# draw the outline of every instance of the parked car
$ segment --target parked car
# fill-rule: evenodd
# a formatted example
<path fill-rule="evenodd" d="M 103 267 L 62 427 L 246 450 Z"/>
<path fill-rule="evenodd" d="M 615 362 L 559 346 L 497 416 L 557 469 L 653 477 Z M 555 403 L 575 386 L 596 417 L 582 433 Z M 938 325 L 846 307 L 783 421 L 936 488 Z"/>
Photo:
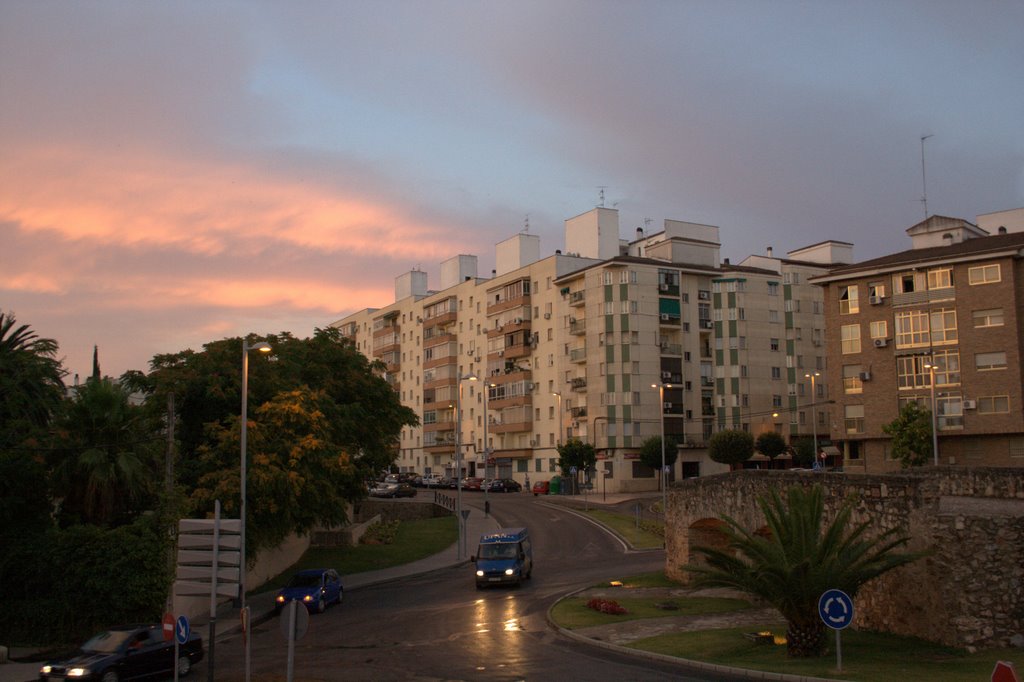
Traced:
<path fill-rule="evenodd" d="M 445 480 L 441 475 L 437 474 L 428 474 L 422 478 L 422 486 L 430 488 L 435 487 L 439 487 L 442 481 Z"/>
<path fill-rule="evenodd" d="M 400 483 L 388 483 L 380 484 L 376 487 L 370 490 L 369 494 L 373 497 L 393 498 L 402 497 L 416 497 L 417 491 L 409 482 L 402 482 Z"/>
<path fill-rule="evenodd" d="M 550 485 L 549 481 L 536 481 L 533 486 L 532 489 L 534 496 L 543 495 L 549 494 L 549 489 Z"/>
<path fill-rule="evenodd" d="M 335 569 L 307 569 L 298 572 L 293 575 L 287 586 L 277 592 L 274 599 L 276 613 L 280 613 L 287 602 L 295 600 L 304 604 L 310 612 L 323 613 L 330 604 L 335 603 L 340 604 L 343 600 L 344 593 L 340 576 Z"/>
<path fill-rule="evenodd" d="M 115 682 L 149 677 L 162 678 L 173 677 L 175 661 L 175 640 L 164 640 L 162 624 L 139 624 L 114 627 L 93 637 L 83 644 L 75 655 L 41 666 L 39 673 L 39 680 L 63 680 L 70 679 L 86 681 Z M 187 675 L 194 665 L 203 658 L 202 638 L 193 631 L 185 644 L 179 645 L 177 662 L 178 676 Z"/>
<path fill-rule="evenodd" d="M 517 493 L 522 491 L 522 485 L 513 479 L 509 479 L 493 479 L 488 484 L 487 490 L 490 492 L 513 492 Z"/>
<path fill-rule="evenodd" d="M 479 477 L 468 477 L 463 480 L 462 485 L 463 490 L 478 491 L 482 490 L 483 479 Z"/>

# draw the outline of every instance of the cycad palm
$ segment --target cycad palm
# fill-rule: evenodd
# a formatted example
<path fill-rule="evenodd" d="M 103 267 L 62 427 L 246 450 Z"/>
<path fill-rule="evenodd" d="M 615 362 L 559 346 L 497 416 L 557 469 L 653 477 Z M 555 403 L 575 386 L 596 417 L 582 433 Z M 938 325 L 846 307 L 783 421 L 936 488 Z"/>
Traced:
<path fill-rule="evenodd" d="M 770 532 L 765 535 L 749 531 L 731 518 L 723 517 L 729 547 L 724 550 L 699 546 L 694 550 L 705 559 L 707 565 L 689 565 L 687 570 L 695 574 L 695 585 L 733 588 L 759 597 L 778 609 L 787 622 L 788 655 L 805 657 L 821 655 L 825 649 L 825 627 L 819 618 L 817 604 L 822 593 L 829 589 L 841 589 L 853 598 L 862 585 L 893 568 L 912 562 L 924 553 L 898 552 L 910 539 L 895 527 L 872 536 L 868 521 L 848 527 L 856 501 L 848 499 L 827 528 L 823 520 L 824 504 L 821 486 L 808 489 L 794 485 L 786 493 L 785 502 L 776 489 L 758 500 Z"/>

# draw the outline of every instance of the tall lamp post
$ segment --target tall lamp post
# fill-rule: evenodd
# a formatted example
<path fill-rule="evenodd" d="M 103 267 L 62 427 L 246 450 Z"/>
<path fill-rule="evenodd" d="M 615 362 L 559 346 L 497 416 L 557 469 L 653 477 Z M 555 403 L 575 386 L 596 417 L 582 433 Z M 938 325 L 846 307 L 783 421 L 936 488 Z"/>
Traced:
<path fill-rule="evenodd" d="M 933 459 L 934 466 L 938 466 L 939 462 L 937 431 L 937 409 L 935 389 L 936 377 L 936 367 L 934 360 L 924 363 L 924 368 L 929 370 L 930 378 L 931 419 L 932 431 Z"/>
<path fill-rule="evenodd" d="M 462 463 L 461 444 L 461 419 L 462 415 L 461 408 L 463 388 L 463 380 L 477 381 L 476 375 L 471 373 L 463 376 L 459 376 L 456 405 L 455 441 L 456 445 L 456 468 L 457 486 L 456 509 L 458 518 L 459 538 L 459 544 L 457 558 L 461 561 L 464 555 L 465 535 L 465 521 L 462 510 L 462 484 L 461 467 Z"/>
<path fill-rule="evenodd" d="M 251 637 L 249 631 L 249 621 L 246 600 L 246 527 L 247 469 L 247 441 L 248 377 L 249 351 L 256 350 L 266 354 L 272 350 L 268 343 L 260 341 L 250 346 L 243 337 L 242 352 L 242 382 L 240 442 L 240 555 L 239 590 L 241 611 L 244 624 L 243 632 L 245 643 L 245 681 L 249 682 L 251 672 L 250 667 Z"/>
<path fill-rule="evenodd" d="M 818 443 L 816 427 L 816 412 L 815 408 L 816 400 L 816 378 L 820 376 L 820 372 L 806 373 L 804 378 L 810 378 L 811 382 L 811 414 L 814 455 L 814 461 L 817 465 L 818 457 Z"/>
<path fill-rule="evenodd" d="M 667 484 L 666 477 L 667 473 L 666 460 L 666 441 L 664 421 L 664 392 L 665 388 L 672 388 L 671 384 L 658 383 L 660 384 L 651 384 L 652 388 L 657 388 L 659 391 L 659 401 L 658 406 L 660 417 L 661 445 L 661 471 L 662 491 L 663 515 L 667 523 Z"/>

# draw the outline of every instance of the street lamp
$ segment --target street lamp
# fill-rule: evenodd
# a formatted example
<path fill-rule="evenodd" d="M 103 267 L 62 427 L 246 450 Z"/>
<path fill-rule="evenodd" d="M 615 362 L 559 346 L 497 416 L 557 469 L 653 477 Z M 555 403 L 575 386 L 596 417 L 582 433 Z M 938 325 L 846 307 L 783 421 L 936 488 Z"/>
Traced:
<path fill-rule="evenodd" d="M 666 441 L 664 421 L 664 392 L 665 388 L 672 388 L 671 384 L 658 383 L 650 386 L 659 390 L 659 401 L 658 406 L 660 417 L 661 443 L 661 472 L 662 490 L 663 516 L 667 528 L 667 485 L 666 476 L 667 472 L 666 461 Z"/>
<path fill-rule="evenodd" d="M 248 631 L 249 621 L 246 603 L 246 528 L 247 468 L 247 439 L 248 379 L 249 351 L 256 350 L 266 354 L 272 350 L 268 343 L 261 341 L 251 345 L 243 337 L 242 354 L 241 423 L 240 432 L 240 557 L 239 588 L 241 612 L 244 621 L 245 655 L 245 681 L 250 682 L 250 653 L 251 637 Z"/>
<path fill-rule="evenodd" d="M 937 432 L 937 408 L 935 391 L 936 375 L 936 366 L 933 360 L 924 364 L 924 368 L 929 370 L 930 378 L 931 416 L 933 453 L 933 462 L 936 467 L 939 463 Z"/>
<path fill-rule="evenodd" d="M 816 403 L 816 377 L 820 376 L 820 372 L 806 373 L 804 378 L 810 378 L 812 387 L 811 394 L 811 412 L 814 454 L 814 463 L 817 464 L 818 460 L 818 444 L 816 426 L 816 411 L 814 407 Z"/>
<path fill-rule="evenodd" d="M 557 445 L 561 446 L 562 442 L 563 430 L 564 425 L 562 415 L 562 396 L 560 392 L 552 392 L 552 395 L 557 397 L 558 401 L 557 417 L 558 421 L 558 428 Z"/>
<path fill-rule="evenodd" d="M 462 560 L 464 554 L 465 536 L 465 527 L 462 509 L 462 484 L 461 467 L 462 463 L 461 446 L 461 409 L 463 386 L 463 382 L 467 380 L 474 381 L 479 380 L 475 374 L 471 373 L 458 378 L 458 385 L 456 407 L 455 441 L 456 449 L 456 467 L 457 489 L 456 510 L 458 518 L 459 538 L 459 545 L 457 555 L 458 560 Z"/>

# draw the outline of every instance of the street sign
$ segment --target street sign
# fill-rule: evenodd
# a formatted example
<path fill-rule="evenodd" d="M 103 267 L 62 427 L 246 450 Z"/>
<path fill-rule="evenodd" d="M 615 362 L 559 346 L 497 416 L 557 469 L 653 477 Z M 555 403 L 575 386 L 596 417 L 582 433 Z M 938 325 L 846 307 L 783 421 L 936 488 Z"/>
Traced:
<path fill-rule="evenodd" d="M 998 661 L 993 671 L 991 678 L 991 682 L 1021 682 L 1015 670 L 1012 662 L 1002 661 Z"/>
<path fill-rule="evenodd" d="M 184 615 L 182 615 L 177 618 L 175 632 L 175 637 L 178 644 L 182 645 L 187 643 L 190 635 L 190 624 L 188 618 Z"/>
<path fill-rule="evenodd" d="M 171 612 L 168 612 L 163 615 L 162 622 L 162 629 L 163 639 L 166 641 L 171 641 L 174 637 L 175 618 Z"/>
<path fill-rule="evenodd" d="M 213 534 L 216 522 L 216 519 L 181 519 L 179 522 L 179 533 L 198 533 Z M 219 522 L 219 534 L 223 536 L 227 534 L 239 534 L 241 531 L 241 523 L 239 519 L 225 519 L 221 518 Z"/>
<path fill-rule="evenodd" d="M 214 536 L 211 534 L 180 534 L 178 538 L 178 545 L 179 549 L 212 549 Z M 239 550 L 241 543 L 241 535 L 220 535 L 218 538 L 218 547 L 222 549 Z"/>
<path fill-rule="evenodd" d="M 182 565 L 177 567 L 177 579 L 180 581 L 197 581 L 209 583 L 211 580 L 211 567 L 207 566 L 192 566 Z M 239 567 L 231 567 L 219 566 L 217 572 L 217 582 L 237 583 L 239 580 Z"/>
<path fill-rule="evenodd" d="M 846 593 L 837 589 L 829 589 L 821 595 L 818 606 L 821 619 L 828 627 L 838 630 L 848 627 L 852 622 L 854 615 L 854 608 L 852 600 Z"/>
<path fill-rule="evenodd" d="M 282 635 L 289 640 L 289 630 L 293 617 L 294 619 L 294 640 L 299 640 L 305 635 L 308 629 L 309 621 L 309 614 L 307 608 L 295 599 L 288 602 L 281 614 L 279 621 L 279 625 Z"/>
<path fill-rule="evenodd" d="M 212 584 L 210 581 L 203 582 L 199 581 L 189 581 L 177 580 L 174 584 L 174 593 L 178 596 L 210 596 Z M 217 583 L 216 590 L 216 596 L 238 598 L 239 587 L 238 583 Z"/>
<path fill-rule="evenodd" d="M 178 565 L 187 565 L 212 567 L 214 556 L 213 550 L 179 550 L 177 561 Z M 218 551 L 217 558 L 218 567 L 225 566 L 240 566 L 240 551 Z"/>

